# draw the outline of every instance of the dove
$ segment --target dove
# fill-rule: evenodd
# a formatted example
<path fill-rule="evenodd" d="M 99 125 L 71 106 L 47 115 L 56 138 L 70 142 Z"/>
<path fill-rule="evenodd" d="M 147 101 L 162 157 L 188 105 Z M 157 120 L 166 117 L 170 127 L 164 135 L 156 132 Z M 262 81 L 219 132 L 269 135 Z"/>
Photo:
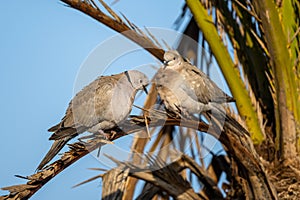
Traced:
<path fill-rule="evenodd" d="M 224 92 L 203 72 L 185 59 L 175 50 L 171 50 L 164 53 L 164 64 L 166 65 L 157 72 L 155 81 L 157 90 L 167 109 L 178 115 L 182 114 L 186 116 L 193 114 L 198 114 L 206 112 L 220 129 L 224 121 L 226 125 L 232 125 L 231 127 L 239 130 L 247 135 L 249 135 L 248 131 L 243 128 L 235 119 L 228 115 L 222 105 L 223 103 L 234 102 L 235 100 Z M 212 113 L 208 113 L 209 109 Z"/>
<path fill-rule="evenodd" d="M 171 69 L 176 71 L 182 75 L 183 79 L 185 79 L 187 83 L 193 90 L 199 101 L 206 104 L 210 102 L 222 103 L 229 102 L 234 102 L 235 100 L 231 97 L 222 91 L 208 76 L 198 68 L 190 63 L 185 59 L 175 50 L 170 50 L 165 53 L 164 56 L 165 69 Z"/>
<path fill-rule="evenodd" d="M 69 104 L 64 117 L 62 119 L 58 124 L 47 130 L 53 133 L 49 140 L 54 140 L 54 142 L 46 155 L 39 165 L 37 170 L 41 170 L 64 146 L 69 140 L 84 132 L 99 133 L 104 133 L 104 130 L 114 128 L 125 120 L 131 111 L 135 96 L 138 91 L 143 89 L 146 91 L 145 87 L 149 84 L 149 80 L 145 74 L 136 70 L 130 70 L 119 74 L 108 76 L 101 76 L 78 92 Z"/>
<path fill-rule="evenodd" d="M 174 113 L 178 116 L 182 115 L 187 116 L 190 114 L 199 113 L 210 110 L 212 109 L 209 104 L 206 104 L 199 102 L 195 93 L 181 74 L 174 70 L 168 69 L 164 69 L 160 68 L 153 79 L 157 90 L 160 97 L 163 101 L 166 108 L 170 111 Z"/>

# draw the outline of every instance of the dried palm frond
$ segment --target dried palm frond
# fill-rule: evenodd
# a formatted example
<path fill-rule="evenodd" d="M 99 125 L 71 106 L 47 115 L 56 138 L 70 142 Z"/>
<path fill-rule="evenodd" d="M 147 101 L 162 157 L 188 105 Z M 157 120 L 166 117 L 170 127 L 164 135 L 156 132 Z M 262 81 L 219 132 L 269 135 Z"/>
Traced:
<path fill-rule="evenodd" d="M 207 176 L 205 171 L 195 163 L 193 159 L 185 155 L 181 155 L 177 160 L 169 164 L 165 163 L 163 158 L 155 157 L 149 155 L 144 157 L 143 156 L 144 163 L 150 164 L 146 167 L 143 165 L 134 164 L 130 162 L 121 162 L 117 160 L 112 157 L 108 157 L 112 160 L 119 166 L 113 169 L 108 172 L 103 174 L 102 177 L 109 176 L 110 173 L 114 174 L 114 177 L 109 179 L 108 182 L 112 185 L 118 184 L 120 182 L 115 177 L 118 177 L 120 173 L 120 169 L 124 171 L 128 175 L 136 178 L 141 179 L 149 183 L 147 186 L 153 190 L 147 194 L 153 196 L 153 191 L 162 191 L 166 192 L 171 196 L 172 196 L 176 199 L 222 199 L 222 195 L 216 183 Z M 179 172 L 187 169 L 191 170 L 198 178 L 201 181 L 205 184 L 204 193 L 201 194 L 194 192 L 190 184 Z M 118 192 L 122 193 L 121 188 Z M 141 193 L 142 196 L 146 195 Z M 104 189 L 107 187 L 103 187 L 103 191 Z"/>

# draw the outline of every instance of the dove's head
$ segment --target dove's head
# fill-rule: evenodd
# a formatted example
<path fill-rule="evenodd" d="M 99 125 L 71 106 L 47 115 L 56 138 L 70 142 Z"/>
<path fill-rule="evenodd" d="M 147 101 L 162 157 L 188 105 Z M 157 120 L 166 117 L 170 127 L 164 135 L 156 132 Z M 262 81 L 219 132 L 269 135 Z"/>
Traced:
<path fill-rule="evenodd" d="M 177 66 L 179 67 L 184 61 L 180 54 L 179 55 L 178 51 L 174 50 L 170 50 L 170 51 L 165 52 L 164 57 L 164 63 L 166 67 L 177 67 Z"/>
<path fill-rule="evenodd" d="M 147 76 L 143 73 L 139 71 L 135 70 L 128 70 L 130 71 L 126 71 L 125 74 L 126 75 L 128 80 L 131 84 L 134 89 L 137 90 L 143 90 L 147 93 L 146 87 L 150 82 Z"/>

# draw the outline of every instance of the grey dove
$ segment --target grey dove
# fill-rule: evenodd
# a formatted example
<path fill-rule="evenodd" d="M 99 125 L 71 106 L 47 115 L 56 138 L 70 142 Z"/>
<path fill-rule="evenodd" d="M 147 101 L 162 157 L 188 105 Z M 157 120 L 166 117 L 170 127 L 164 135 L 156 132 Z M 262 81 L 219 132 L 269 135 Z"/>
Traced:
<path fill-rule="evenodd" d="M 154 78 L 154 82 L 159 95 L 167 109 L 167 110 L 171 111 L 178 116 L 182 115 L 187 116 L 194 113 L 200 113 L 205 111 L 212 110 L 209 104 L 199 102 L 195 93 L 181 74 L 174 70 L 170 69 L 163 69 L 161 68 L 156 74 Z"/>
<path fill-rule="evenodd" d="M 233 128 L 237 129 L 248 135 L 249 134 L 235 119 L 228 115 L 222 105 L 223 103 L 236 101 L 234 99 L 225 93 L 204 73 L 185 59 L 175 50 L 165 52 L 164 57 L 164 62 L 165 66 L 159 70 L 155 77 L 155 81 L 158 93 L 166 106 L 167 110 L 171 111 L 177 115 L 186 115 L 205 112 L 210 110 L 213 114 L 208 114 L 220 128 L 224 121 Z"/>
<path fill-rule="evenodd" d="M 206 104 L 210 102 L 222 103 L 227 102 L 233 102 L 234 99 L 222 91 L 205 73 L 182 57 L 176 50 L 170 50 L 172 51 L 167 51 L 164 55 L 165 68 L 174 70 L 181 74 L 184 80 L 185 79 L 187 84 L 192 88 L 195 94 L 198 99 L 198 101 Z"/>
<path fill-rule="evenodd" d="M 138 91 L 144 89 L 149 83 L 149 81 L 145 74 L 136 70 L 130 70 L 119 74 L 108 76 L 101 76 L 78 92 L 71 101 L 66 111 L 65 115 L 59 123 L 48 130 L 50 132 L 54 132 L 49 139 L 54 141 L 50 149 L 37 168 L 39 170 L 43 168 L 63 147 L 69 140 L 86 131 L 93 133 L 102 132 L 105 130 L 113 128 L 125 120 L 131 111 L 135 96 Z"/>

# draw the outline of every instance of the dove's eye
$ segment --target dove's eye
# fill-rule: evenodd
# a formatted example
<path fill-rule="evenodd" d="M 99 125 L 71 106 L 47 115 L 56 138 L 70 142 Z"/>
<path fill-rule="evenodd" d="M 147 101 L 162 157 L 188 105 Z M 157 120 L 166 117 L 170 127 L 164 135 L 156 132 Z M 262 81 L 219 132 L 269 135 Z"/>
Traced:
<path fill-rule="evenodd" d="M 173 60 L 177 59 L 175 58 L 174 56 Z"/>
<path fill-rule="evenodd" d="M 144 81 L 141 79 L 138 81 L 141 83 Z"/>

